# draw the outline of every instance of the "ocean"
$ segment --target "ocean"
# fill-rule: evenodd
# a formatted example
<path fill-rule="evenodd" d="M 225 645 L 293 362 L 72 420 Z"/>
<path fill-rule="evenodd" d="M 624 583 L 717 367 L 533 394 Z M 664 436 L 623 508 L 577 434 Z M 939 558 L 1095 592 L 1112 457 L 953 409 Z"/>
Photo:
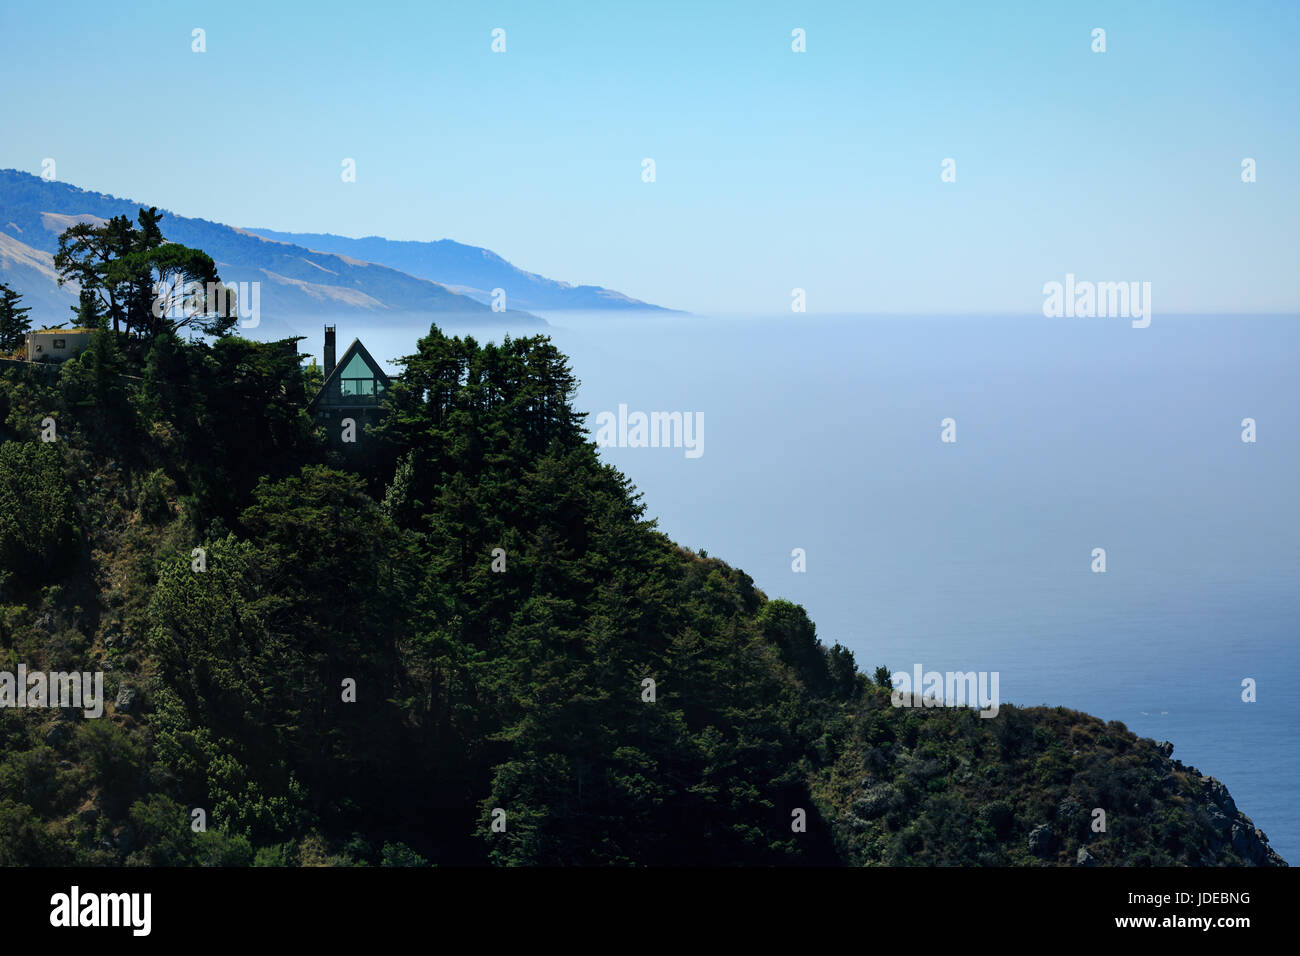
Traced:
<path fill-rule="evenodd" d="M 1119 318 L 828 316 L 733 318 L 614 314 L 546 314 L 581 383 L 577 406 L 590 413 L 675 412 L 697 415 L 696 454 L 683 447 L 607 447 L 601 453 L 634 481 L 662 530 L 676 541 L 745 569 L 765 593 L 804 605 L 824 642 L 852 649 L 861 670 L 998 671 L 1002 703 L 1062 705 L 1123 723 L 1142 736 L 1175 743 L 1175 757 L 1222 781 L 1284 859 L 1300 864 L 1300 622 L 1300 507 L 1296 493 L 1300 464 L 1300 316 L 1160 316 L 1142 330 Z M 430 317 L 339 321 L 339 353 L 356 335 L 385 364 L 412 351 Z M 258 338 L 303 333 L 301 349 L 320 355 L 319 324 L 261 329 Z M 1253 419 L 1256 441 L 1243 443 L 1243 419 Z M 1255 702 L 1243 701 L 1244 681 L 1253 681 Z M 1105 571 L 1098 574 L 1096 549 L 1104 549 Z M 802 548 L 806 571 L 792 569 Z"/>

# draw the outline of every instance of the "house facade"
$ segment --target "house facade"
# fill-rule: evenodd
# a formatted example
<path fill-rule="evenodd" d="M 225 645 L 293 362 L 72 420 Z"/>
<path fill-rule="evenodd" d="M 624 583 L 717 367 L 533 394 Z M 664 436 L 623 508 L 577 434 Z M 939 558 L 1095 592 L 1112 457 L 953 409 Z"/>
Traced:
<path fill-rule="evenodd" d="M 85 350 L 95 329 L 50 329 L 28 332 L 26 336 L 26 348 L 28 362 L 43 361 L 59 362 L 76 355 Z"/>
<path fill-rule="evenodd" d="M 336 341 L 336 326 L 325 326 L 323 383 L 308 407 L 310 414 L 323 425 L 332 444 L 347 451 L 358 451 L 366 444 L 365 431 L 379 423 L 382 413 L 382 402 L 391 384 L 388 376 L 359 340 L 355 339 L 339 359 L 335 361 Z"/>

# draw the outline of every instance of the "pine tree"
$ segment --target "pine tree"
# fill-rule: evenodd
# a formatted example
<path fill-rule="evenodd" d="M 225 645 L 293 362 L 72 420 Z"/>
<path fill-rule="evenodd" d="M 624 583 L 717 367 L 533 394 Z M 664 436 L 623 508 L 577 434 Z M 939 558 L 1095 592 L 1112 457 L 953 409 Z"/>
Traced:
<path fill-rule="evenodd" d="M 89 369 L 89 386 L 90 398 L 101 407 L 115 405 L 121 401 L 123 394 L 120 376 L 124 368 L 124 362 L 118 346 L 117 335 L 105 326 L 98 329 L 92 336 L 82 360 L 82 365 Z"/>
<path fill-rule="evenodd" d="M 22 295 L 4 283 L 0 283 L 0 353 L 8 354 L 13 352 L 24 345 L 27 332 L 31 329 L 31 322 L 28 315 L 32 309 L 18 306 Z"/>
<path fill-rule="evenodd" d="M 76 328 L 99 328 L 107 325 L 107 315 L 99 298 L 93 291 L 87 288 L 81 288 L 78 305 L 70 307 L 75 317 L 74 322 Z"/>

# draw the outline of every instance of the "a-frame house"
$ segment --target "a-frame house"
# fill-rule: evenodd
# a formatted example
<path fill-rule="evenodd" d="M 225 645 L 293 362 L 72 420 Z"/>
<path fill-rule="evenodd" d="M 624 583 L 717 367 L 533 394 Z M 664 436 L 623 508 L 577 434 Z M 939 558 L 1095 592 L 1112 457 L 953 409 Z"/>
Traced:
<path fill-rule="evenodd" d="M 363 431 L 379 422 L 382 410 L 381 403 L 390 386 L 390 379 L 360 341 L 355 338 L 336 364 L 335 359 L 335 326 L 326 326 L 322 385 L 308 407 L 309 413 L 324 426 L 331 443 L 350 451 L 359 449 L 366 444 Z"/>

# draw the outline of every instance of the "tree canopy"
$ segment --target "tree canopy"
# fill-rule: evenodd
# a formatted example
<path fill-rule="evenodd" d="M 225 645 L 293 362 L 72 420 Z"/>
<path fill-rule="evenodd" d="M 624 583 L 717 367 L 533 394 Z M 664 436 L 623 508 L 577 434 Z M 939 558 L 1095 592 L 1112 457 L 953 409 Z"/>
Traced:
<path fill-rule="evenodd" d="M 30 308 L 20 306 L 21 294 L 4 283 L 0 282 L 0 354 L 12 353 L 23 346 L 27 332 L 31 329 Z"/>
<path fill-rule="evenodd" d="M 233 291 L 222 285 L 213 259 L 202 251 L 165 241 L 160 224 L 164 215 L 153 208 L 139 210 L 136 225 L 122 214 L 99 225 L 89 222 L 76 223 L 61 234 L 54 262 L 60 285 L 72 281 L 79 286 L 80 302 L 74 310 L 80 323 L 90 328 L 107 319 L 115 331 L 149 340 L 164 332 L 174 334 L 186 327 L 211 336 L 223 336 L 234 328 L 237 312 Z"/>

